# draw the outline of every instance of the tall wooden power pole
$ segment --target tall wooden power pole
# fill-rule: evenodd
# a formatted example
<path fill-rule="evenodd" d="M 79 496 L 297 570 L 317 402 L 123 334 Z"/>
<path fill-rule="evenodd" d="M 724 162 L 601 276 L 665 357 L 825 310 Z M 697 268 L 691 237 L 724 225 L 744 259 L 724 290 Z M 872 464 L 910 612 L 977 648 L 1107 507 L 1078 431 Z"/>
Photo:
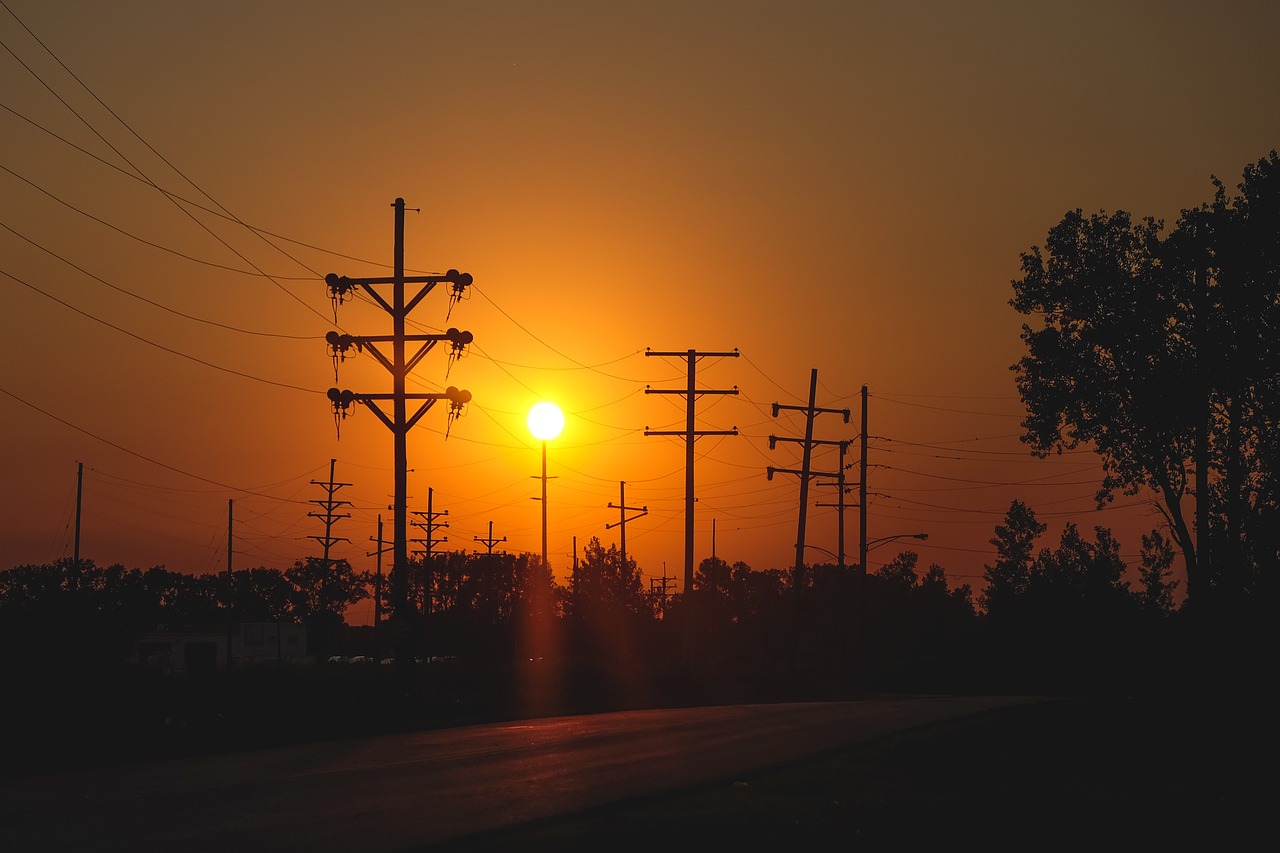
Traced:
<path fill-rule="evenodd" d="M 694 463 L 695 459 L 694 444 L 698 437 L 716 435 L 738 435 L 736 427 L 730 430 L 696 430 L 695 406 L 697 398 L 704 395 L 738 395 L 738 389 L 720 390 L 698 389 L 696 383 L 696 365 L 701 358 L 716 357 L 739 357 L 740 353 L 735 349 L 729 352 L 699 352 L 691 348 L 685 352 L 659 352 L 646 349 L 645 355 L 650 356 L 682 358 L 686 360 L 687 384 L 686 389 L 654 389 L 646 387 L 645 394 L 668 394 L 683 395 L 686 400 L 686 428 L 682 431 L 644 430 L 644 436 L 657 435 L 682 436 L 686 444 L 685 465 L 686 483 L 685 506 L 684 594 L 692 593 L 694 573 L 694 524 L 695 514 Z"/>
<path fill-rule="evenodd" d="M 331 459 L 328 482 L 314 480 L 310 481 L 312 485 L 319 485 L 325 489 L 326 499 L 314 499 L 309 502 L 319 505 L 325 512 L 311 512 L 307 515 L 324 521 L 324 535 L 311 535 L 307 537 L 317 540 L 323 547 L 322 555 L 324 570 L 327 576 L 330 565 L 330 554 L 332 546 L 340 542 L 350 542 L 344 537 L 335 537 L 332 532 L 334 524 L 340 519 L 350 517 L 350 513 L 344 513 L 336 511 L 343 506 L 351 506 L 351 501 L 336 499 L 336 494 L 342 488 L 352 484 L 346 483 L 338 483 L 334 481 L 336 460 Z"/>
<path fill-rule="evenodd" d="M 451 269 L 443 275 L 406 276 L 404 269 L 404 199 L 398 197 L 393 203 L 395 214 L 392 277 L 350 278 L 331 273 L 325 279 L 334 303 L 340 303 L 358 286 L 392 317 L 392 335 L 354 336 L 330 332 L 326 337 L 335 359 L 342 358 L 353 345 L 359 351 L 368 351 L 392 376 L 392 393 L 357 393 L 332 387 L 328 393 L 336 415 L 343 417 L 352 403 L 357 401 L 371 410 L 393 433 L 395 485 L 391 587 L 393 605 L 392 628 L 397 666 L 402 672 L 412 664 L 412 610 L 408 585 L 407 433 L 438 400 L 448 400 L 450 424 L 471 398 L 470 392 L 450 386 L 444 393 L 410 393 L 405 390 L 408 372 L 440 341 L 449 341 L 456 353 L 472 341 L 472 334 L 451 328 L 442 334 L 407 335 L 406 317 L 438 283 L 450 284 L 451 299 L 460 297 L 473 280 L 470 274 Z M 406 284 L 423 285 L 416 295 L 406 299 Z M 422 401 L 418 409 L 411 417 L 407 412 L 408 400 Z M 393 413 L 388 417 L 378 405 L 379 401 L 391 401 Z M 406 343 L 421 344 L 413 356 L 406 355 Z M 389 284 L 392 290 L 389 302 L 378 289 Z M 393 349 L 390 357 L 385 356 L 378 347 L 390 343 Z"/>
<path fill-rule="evenodd" d="M 625 502 L 625 481 L 620 481 L 620 502 L 616 505 L 611 502 L 606 506 L 619 509 L 619 519 L 617 523 L 606 524 L 606 530 L 616 527 L 620 527 L 620 554 L 622 571 L 625 573 L 627 565 L 626 536 L 626 523 L 642 517 L 648 514 L 647 506 L 641 507 L 628 507 Z M 629 518 L 625 515 L 629 511 L 639 512 L 638 514 Z"/>
<path fill-rule="evenodd" d="M 771 466 L 767 468 L 767 475 L 770 480 L 775 472 L 792 473 L 800 476 L 800 491 L 795 563 L 793 582 L 797 593 L 802 589 L 803 581 L 809 480 L 815 476 L 837 477 L 839 472 L 821 472 L 813 470 L 811 464 L 813 446 L 818 443 L 813 437 L 814 420 L 819 413 L 841 413 L 846 424 L 852 415 L 848 409 L 829 409 L 816 407 L 817 368 L 812 368 L 808 404 L 804 407 L 773 403 L 772 414 L 776 418 L 781 410 L 797 410 L 806 413 L 806 424 L 802 455 L 802 468 L 798 470 L 776 468 Z M 770 446 L 772 450 L 778 437 L 770 436 Z M 840 444 L 835 441 L 821 443 Z"/>

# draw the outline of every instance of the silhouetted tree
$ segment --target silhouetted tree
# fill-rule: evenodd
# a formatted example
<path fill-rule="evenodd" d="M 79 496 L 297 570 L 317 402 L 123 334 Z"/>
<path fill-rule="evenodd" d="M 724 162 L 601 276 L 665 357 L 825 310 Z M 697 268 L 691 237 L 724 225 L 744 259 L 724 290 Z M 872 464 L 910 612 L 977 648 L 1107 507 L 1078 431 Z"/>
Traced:
<path fill-rule="evenodd" d="M 1183 211 L 1169 237 L 1162 239 L 1163 223 L 1149 218 L 1135 222 L 1128 213 L 1068 214 L 1048 232 L 1044 254 L 1038 246 L 1022 255 L 1022 277 L 1014 281 L 1012 305 L 1021 313 L 1040 317 L 1035 328 L 1024 324 L 1022 336 L 1029 353 L 1015 365 L 1018 389 L 1028 410 L 1024 439 L 1041 456 L 1089 443 L 1103 460 L 1098 505 L 1145 488 L 1153 490 L 1186 563 L 1188 603 L 1221 595 L 1237 599 L 1280 566 L 1275 532 L 1280 515 L 1275 492 L 1277 420 L 1280 416 L 1280 356 L 1276 346 L 1280 305 L 1280 161 L 1275 153 L 1246 168 L 1238 196 L 1229 197 L 1218 180 L 1214 203 Z M 1184 516 L 1186 498 L 1195 498 L 1194 520 Z"/>
<path fill-rule="evenodd" d="M 917 553 L 912 551 L 903 551 L 897 555 L 874 572 L 874 576 L 883 581 L 889 587 L 904 591 L 914 588 L 918 580 L 915 568 L 919 558 Z"/>
<path fill-rule="evenodd" d="M 584 549 L 578 572 L 577 608 L 587 610 L 598 610 L 622 613 L 642 613 L 648 610 L 641 582 L 640 572 L 634 560 L 629 558 L 624 562 L 616 545 L 611 545 L 606 550 L 597 537 L 592 537 Z"/>
<path fill-rule="evenodd" d="M 344 613 L 351 606 L 369 596 L 368 579 L 353 569 L 346 559 L 328 560 L 318 557 L 307 557 L 295 562 L 284 574 L 293 587 L 292 611 L 296 618 L 307 626 L 308 642 L 313 654 L 322 658 L 334 649 L 345 625 Z"/>
<path fill-rule="evenodd" d="M 1167 614 L 1174 610 L 1173 594 L 1178 585 L 1178 581 L 1170 581 L 1169 577 L 1175 557 L 1174 545 L 1156 529 L 1149 534 L 1142 534 L 1140 582 L 1143 589 L 1137 594 L 1144 611 L 1157 614 Z"/>
<path fill-rule="evenodd" d="M 695 570 L 694 585 L 696 590 L 705 591 L 709 594 L 718 598 L 729 599 L 732 574 L 732 570 L 728 562 L 719 557 L 708 557 L 701 561 Z"/>
<path fill-rule="evenodd" d="M 1004 612 L 1028 589 L 1036 539 L 1048 528 L 1037 520 L 1034 511 L 1019 500 L 1014 500 L 1006 514 L 1004 523 L 996 526 L 995 535 L 990 541 L 997 551 L 996 562 L 985 567 L 984 574 L 986 586 L 981 596 L 982 607 L 990 617 L 1003 618 Z"/>
<path fill-rule="evenodd" d="M 231 581 L 231 611 L 237 621 L 248 622 L 277 621 L 292 621 L 296 588 L 285 573 L 273 568 L 258 567 L 253 569 L 233 571 Z"/>

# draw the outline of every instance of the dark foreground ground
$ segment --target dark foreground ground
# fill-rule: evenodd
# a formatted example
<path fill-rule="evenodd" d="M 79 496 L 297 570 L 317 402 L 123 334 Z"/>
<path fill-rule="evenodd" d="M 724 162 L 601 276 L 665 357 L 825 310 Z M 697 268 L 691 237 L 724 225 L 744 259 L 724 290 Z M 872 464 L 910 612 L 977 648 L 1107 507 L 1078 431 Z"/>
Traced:
<path fill-rule="evenodd" d="M 778 767 L 710 788 L 597 811 L 432 849 L 502 851 L 654 850 L 687 843 L 722 850 L 811 849 L 838 844 L 844 849 L 919 849 L 923 843 L 1037 850 L 1124 843 L 1206 845 L 1211 849 L 1252 849 L 1275 834 L 1277 811 L 1271 707 L 1232 707 L 1233 697 L 1224 697 L 1221 705 L 1147 700 L 1055 700 L 1008 709 L 887 738 L 790 766 Z"/>
<path fill-rule="evenodd" d="M 459 842 L 439 849 L 501 851 L 647 850 L 714 844 L 714 850 L 815 849 L 839 843 L 843 849 L 921 848 L 924 843 L 1042 850 L 1130 842 L 1251 850 L 1275 834 L 1278 812 L 1275 702 L 1266 684 L 1269 670 L 1257 668 L 1196 682 L 1173 691 L 1147 691 L 1140 697 L 1049 698 L 866 743 L 797 764 L 771 768 L 704 789 L 684 791 Z M 0 729 L 7 737 L 0 773 L 13 776 L 420 728 L 510 719 L 521 714 L 469 689 L 427 696 L 433 709 L 457 709 L 425 719 L 392 714 L 395 683 L 378 667 L 363 674 L 291 670 L 204 681 L 128 682 L 117 676 L 97 684 L 68 679 L 22 685 L 0 709 Z M 531 716 L 616 709 L 628 702 L 592 702 L 579 707 L 547 708 Z M 716 696 L 705 705 L 761 700 Z"/>

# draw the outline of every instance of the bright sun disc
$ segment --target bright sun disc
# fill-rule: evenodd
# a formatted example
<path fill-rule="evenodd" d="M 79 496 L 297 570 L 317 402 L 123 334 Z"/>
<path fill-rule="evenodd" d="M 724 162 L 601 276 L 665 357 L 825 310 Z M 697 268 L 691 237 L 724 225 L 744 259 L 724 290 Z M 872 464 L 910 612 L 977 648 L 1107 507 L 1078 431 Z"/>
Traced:
<path fill-rule="evenodd" d="M 527 422 L 530 432 L 536 437 L 542 440 L 548 440 L 553 439 L 559 435 L 564 425 L 564 416 L 560 409 L 552 402 L 539 402 L 529 412 Z"/>

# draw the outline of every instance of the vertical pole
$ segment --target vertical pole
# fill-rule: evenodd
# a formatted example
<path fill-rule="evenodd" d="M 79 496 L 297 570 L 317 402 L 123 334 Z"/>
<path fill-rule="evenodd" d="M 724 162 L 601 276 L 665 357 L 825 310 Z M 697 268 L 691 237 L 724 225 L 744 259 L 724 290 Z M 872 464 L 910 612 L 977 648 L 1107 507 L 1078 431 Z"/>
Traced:
<path fill-rule="evenodd" d="M 711 555 L 713 562 L 717 559 L 716 540 L 716 519 L 713 517 L 712 524 L 712 534 Z"/>
<path fill-rule="evenodd" d="M 333 519 L 332 507 L 326 507 L 328 512 L 325 518 L 325 538 L 323 542 L 323 549 L 322 556 L 325 575 L 329 574 L 330 560 L 330 550 L 332 541 L 331 534 Z M 331 505 L 334 491 L 334 486 L 336 459 L 331 458 L 329 484 L 328 493 Z"/>
<path fill-rule="evenodd" d="M 845 512 L 845 459 L 848 443 L 842 441 L 839 445 L 839 465 L 837 481 L 838 495 L 838 565 L 841 570 L 845 567 L 845 526 L 844 522 Z"/>
<path fill-rule="evenodd" d="M 801 591 L 803 584 L 804 558 L 807 512 L 808 488 L 809 484 L 816 402 L 817 368 L 812 368 L 808 406 L 806 414 L 806 431 L 802 459 L 802 473 L 800 479 L 799 511 L 794 574 L 794 583 L 797 594 Z"/>
<path fill-rule="evenodd" d="M 620 546 L 622 571 L 625 573 L 626 569 L 626 537 L 625 533 L 626 525 L 625 481 L 620 481 Z"/>
<path fill-rule="evenodd" d="M 383 517 L 380 512 L 377 517 L 377 541 L 374 602 L 374 618 L 375 640 L 376 642 L 376 632 L 381 623 L 382 567 L 382 559 L 384 539 L 383 534 Z"/>
<path fill-rule="evenodd" d="M 74 572 L 78 577 L 80 566 L 80 542 L 82 507 L 83 463 L 78 463 L 75 528 L 73 560 Z"/>
<path fill-rule="evenodd" d="M 395 485 L 394 508 L 394 552 L 392 572 L 393 636 L 396 665 L 403 670 L 411 661 L 409 645 L 410 634 L 409 623 L 407 516 L 407 441 L 405 345 L 406 323 L 404 276 L 404 223 L 405 203 L 402 197 L 394 201 L 395 216 L 393 258 L 393 377 L 394 471 Z"/>
<path fill-rule="evenodd" d="M 68 586 L 73 591 L 78 589 L 81 565 L 80 560 L 80 538 L 82 506 L 83 463 L 78 463 L 75 522 L 73 561 L 68 572 Z"/>
<path fill-rule="evenodd" d="M 859 564 L 858 569 L 860 576 L 865 576 L 867 568 L 867 506 L 868 434 L 868 392 L 867 385 L 862 385 L 861 392 L 860 477 L 859 490 L 859 527 L 860 531 L 859 554 Z"/>
<path fill-rule="evenodd" d="M 1195 337 L 1198 402 L 1202 408 L 1196 423 L 1194 444 L 1195 474 L 1196 585 L 1201 589 L 1193 589 L 1192 572 L 1188 569 L 1188 597 L 1194 603 L 1211 590 L 1210 581 L 1216 573 L 1215 558 L 1210 527 L 1209 452 L 1210 421 L 1212 414 L 1208 365 L 1209 357 L 1207 352 L 1209 345 L 1205 321 L 1210 309 L 1207 270 L 1202 270 L 1198 262 L 1193 274 L 1194 298 L 1199 304 L 1193 303 L 1193 333 Z"/>
<path fill-rule="evenodd" d="M 541 476 L 542 484 L 541 508 L 542 516 L 542 550 L 541 555 L 543 570 L 548 567 L 548 522 L 547 499 L 547 442 L 544 438 L 542 442 L 542 472 Z"/>
<path fill-rule="evenodd" d="M 695 493 L 694 470 L 695 459 L 694 444 L 696 437 L 695 409 L 696 391 L 696 350 L 689 349 L 687 355 L 688 360 L 686 402 L 686 458 L 685 543 L 684 589 L 687 594 L 692 592 L 694 573 L 694 535 Z"/>
<path fill-rule="evenodd" d="M 424 616 L 432 612 L 433 608 L 432 594 L 433 576 L 433 532 L 435 527 L 433 508 L 433 488 L 429 487 L 428 491 L 426 536 L 425 543 L 424 570 L 424 593 L 423 610 Z"/>
<path fill-rule="evenodd" d="M 233 553 L 233 500 L 228 499 L 227 545 L 227 586 L 228 590 L 227 639 L 227 670 L 231 668 L 232 656 L 233 621 L 231 611 L 234 598 Z"/>

